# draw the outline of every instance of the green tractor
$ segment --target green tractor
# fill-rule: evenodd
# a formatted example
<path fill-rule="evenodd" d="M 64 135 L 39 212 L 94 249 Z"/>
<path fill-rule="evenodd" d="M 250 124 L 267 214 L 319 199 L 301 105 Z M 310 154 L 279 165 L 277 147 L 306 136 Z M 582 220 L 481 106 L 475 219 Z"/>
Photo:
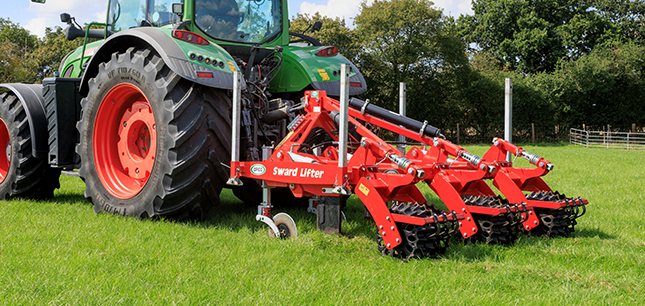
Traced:
<path fill-rule="evenodd" d="M 219 195 L 228 178 L 231 155 L 231 106 L 234 93 L 234 72 L 241 72 L 241 161 L 261 160 L 261 147 L 277 144 L 286 135 L 288 122 L 293 119 L 305 90 L 325 90 L 329 96 L 340 96 L 340 66 L 347 63 L 350 68 L 350 95 L 357 95 L 366 91 L 366 84 L 358 69 L 332 46 L 322 46 L 318 40 L 305 34 L 290 32 L 286 0 L 109 0 L 106 24 L 93 23 L 83 30 L 69 14 L 61 14 L 61 20 L 68 24 L 66 35 L 68 39 L 84 38 L 85 44 L 65 57 L 55 77 L 44 80 L 42 85 L 24 84 L 0 84 L 0 141 L 6 144 L 6 155 L 0 156 L 0 198 L 17 197 L 48 198 L 58 188 L 61 170 L 77 169 L 86 186 L 85 195 L 94 205 L 95 212 L 107 212 L 143 218 L 157 216 L 179 219 L 202 219 L 219 200 Z M 262 189 L 253 180 L 233 191 L 246 202 L 260 202 Z M 283 191 L 283 201 L 295 200 L 287 189 Z M 321 24 L 316 22 L 309 34 L 319 29 Z M 275 190 L 274 198 L 280 198 L 280 190 Z M 326 141 L 314 137 L 311 142 Z M 88 44 L 88 38 L 99 39 Z M 88 29 L 97 25 L 103 29 Z"/>

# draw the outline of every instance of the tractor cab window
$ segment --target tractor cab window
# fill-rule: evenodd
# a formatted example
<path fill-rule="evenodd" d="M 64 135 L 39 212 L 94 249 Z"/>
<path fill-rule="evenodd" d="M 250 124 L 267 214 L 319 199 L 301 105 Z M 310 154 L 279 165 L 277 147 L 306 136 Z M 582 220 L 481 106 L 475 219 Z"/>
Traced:
<path fill-rule="evenodd" d="M 196 0 L 195 5 L 195 21 L 197 26 L 206 34 L 216 39 L 238 42 L 261 43 L 272 37 L 281 31 L 282 23 L 282 12 L 280 0 Z"/>
<path fill-rule="evenodd" d="M 178 0 L 111 0 L 108 13 L 108 25 L 111 31 L 115 32 L 132 28 L 146 26 L 153 26 L 158 27 L 173 23 L 176 21 L 177 16 L 172 13 L 172 3 L 178 2 Z"/>

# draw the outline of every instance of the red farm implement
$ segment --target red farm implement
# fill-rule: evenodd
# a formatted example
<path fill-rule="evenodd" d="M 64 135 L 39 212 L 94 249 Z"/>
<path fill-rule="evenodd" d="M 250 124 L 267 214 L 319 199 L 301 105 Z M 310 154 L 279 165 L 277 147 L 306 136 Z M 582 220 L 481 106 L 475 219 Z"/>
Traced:
<path fill-rule="evenodd" d="M 541 177 L 547 174 L 554 166 L 547 160 L 535 154 L 530 153 L 516 146 L 505 140 L 495 138 L 491 147 L 484 156 L 485 159 L 494 161 L 494 165 L 499 169 L 494 178 L 493 183 L 509 201 L 516 203 L 526 203 L 532 207 L 539 220 L 528 219 L 523 225 L 523 230 L 530 230 L 534 233 L 549 236 L 567 235 L 573 232 L 577 217 L 584 215 L 588 201 L 581 198 L 569 198 L 550 188 Z M 512 162 L 508 162 L 504 159 L 508 151 L 517 157 L 522 157 L 538 168 L 512 168 Z M 523 191 L 530 192 L 526 195 Z"/>
<path fill-rule="evenodd" d="M 512 243 L 521 231 L 537 232 L 546 235 L 567 234 L 572 231 L 581 206 L 589 202 L 582 199 L 570 199 L 552 191 L 540 177 L 553 168 L 549 162 L 498 138 L 483 159 L 444 139 L 437 128 L 394 113 L 354 98 L 343 97 L 341 85 L 341 101 L 328 97 L 324 91 L 307 91 L 299 105 L 292 108 L 298 114 L 288 127 L 289 133 L 278 145 L 263 148 L 263 161 L 239 162 L 234 143 L 229 185 L 242 185 L 241 177 L 259 180 L 263 189 L 263 202 L 259 205 L 257 219 L 268 224 L 276 236 L 292 236 L 296 234 L 294 221 L 282 214 L 271 217 L 271 189 L 279 187 L 288 188 L 297 197 L 311 197 L 310 203 L 317 206 L 318 226 L 320 230 L 333 233 L 340 232 L 342 198 L 355 193 L 368 210 L 377 226 L 376 239 L 379 249 L 383 254 L 405 259 L 413 257 L 431 257 L 445 252 L 451 237 L 493 243 Z M 413 147 L 404 155 L 370 131 L 363 123 L 378 126 L 421 143 L 423 147 Z M 430 204 L 416 185 L 425 182 L 439 197 L 448 210 L 442 210 Z M 534 169 L 514 168 L 505 159 L 507 151 L 526 158 L 538 167 Z M 234 102 L 234 138 L 239 120 Z M 488 184 L 489 179 L 504 197 L 497 195 Z M 528 196 L 522 191 L 531 191 Z"/>

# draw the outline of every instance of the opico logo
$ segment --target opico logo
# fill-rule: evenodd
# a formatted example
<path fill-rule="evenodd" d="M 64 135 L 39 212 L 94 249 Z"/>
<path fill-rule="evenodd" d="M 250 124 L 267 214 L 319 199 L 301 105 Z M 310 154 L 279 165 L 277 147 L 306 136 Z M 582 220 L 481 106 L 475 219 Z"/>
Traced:
<path fill-rule="evenodd" d="M 257 175 L 257 176 L 262 175 L 266 172 L 266 168 L 264 165 L 260 164 L 255 164 L 253 165 L 252 165 L 250 170 L 252 174 Z"/>

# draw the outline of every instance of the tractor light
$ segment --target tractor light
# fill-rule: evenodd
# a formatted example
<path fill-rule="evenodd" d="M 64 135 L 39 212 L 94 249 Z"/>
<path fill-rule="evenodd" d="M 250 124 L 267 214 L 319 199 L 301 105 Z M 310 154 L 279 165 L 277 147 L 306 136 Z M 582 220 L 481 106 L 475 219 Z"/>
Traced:
<path fill-rule="evenodd" d="M 186 42 L 194 44 L 201 45 L 205 46 L 210 44 L 210 42 L 201 36 L 195 33 L 189 31 L 181 30 L 177 30 L 173 31 L 172 36 L 176 39 Z"/>
<path fill-rule="evenodd" d="M 362 84 L 357 82 L 350 82 L 350 86 L 354 88 L 361 88 L 362 86 Z"/>
<path fill-rule="evenodd" d="M 213 73 L 209 72 L 197 72 L 198 79 L 199 78 L 210 78 L 210 79 L 214 78 L 213 75 Z"/>
<path fill-rule="evenodd" d="M 316 56 L 325 57 L 329 57 L 334 56 L 339 53 L 337 47 L 327 47 L 322 49 L 321 49 L 315 53 Z"/>

